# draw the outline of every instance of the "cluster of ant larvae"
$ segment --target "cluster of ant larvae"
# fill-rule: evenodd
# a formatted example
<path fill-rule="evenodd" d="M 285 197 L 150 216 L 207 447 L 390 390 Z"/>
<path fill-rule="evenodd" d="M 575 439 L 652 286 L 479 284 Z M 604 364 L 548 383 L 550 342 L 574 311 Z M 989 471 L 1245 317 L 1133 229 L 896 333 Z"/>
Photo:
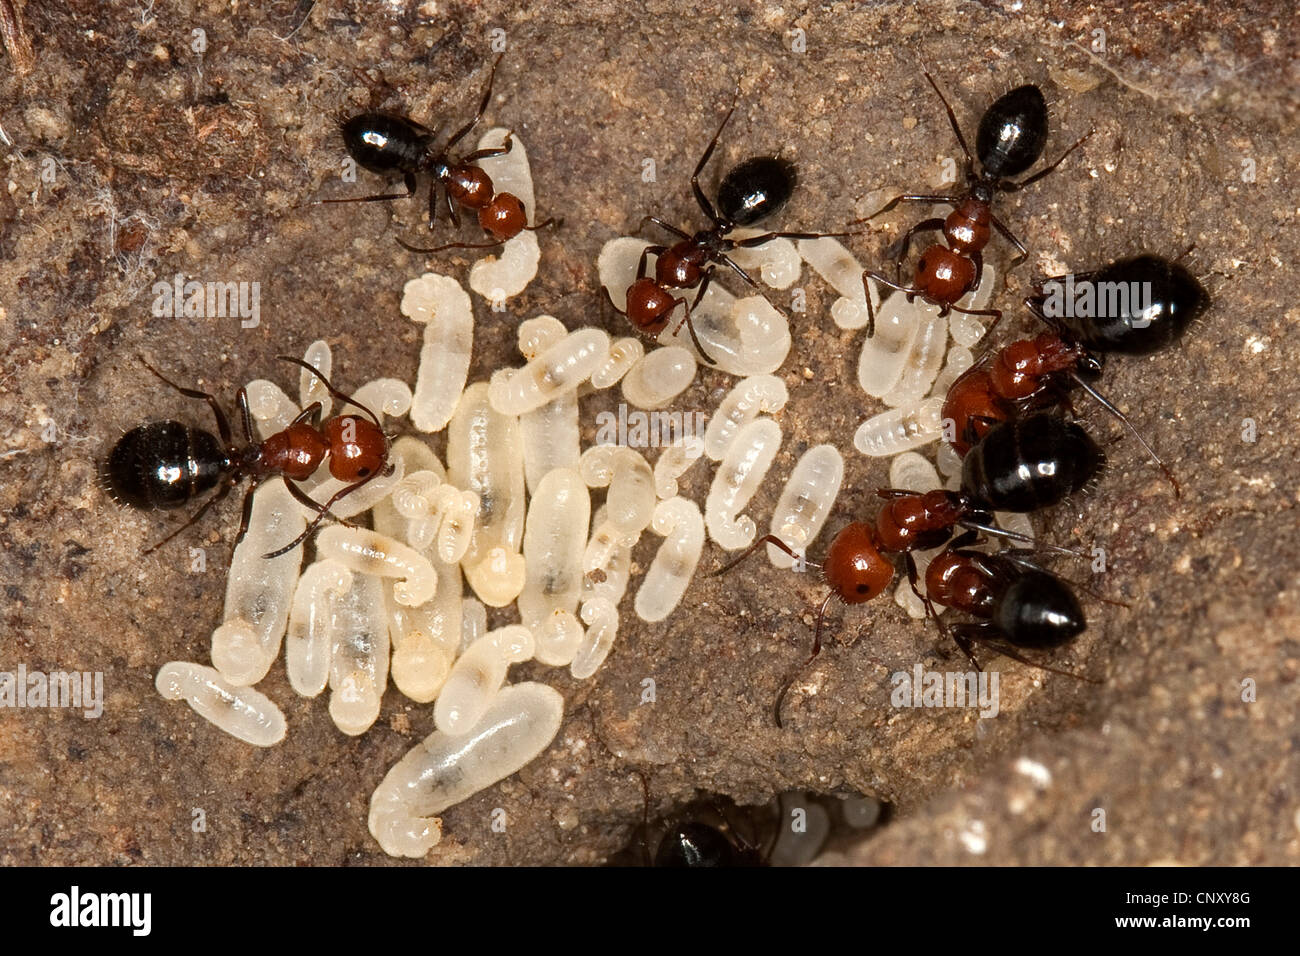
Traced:
<path fill-rule="evenodd" d="M 473 491 L 461 491 L 447 483 L 440 465 L 438 469 L 424 469 L 407 474 L 394 488 L 391 499 L 394 510 L 409 521 L 406 537 L 411 546 L 419 550 L 432 549 L 440 561 L 450 564 L 460 562 L 471 543 L 475 520 L 481 506 L 480 497 Z"/>
<path fill-rule="evenodd" d="M 389 771 L 372 795 L 368 820 L 369 831 L 387 854 L 420 858 L 442 839 L 439 813 L 518 771 L 543 752 L 558 733 L 563 713 L 563 696 L 548 686 L 536 683 L 519 683 L 501 689 L 469 728 L 454 737 L 438 729 L 410 751 Z"/>
<path fill-rule="evenodd" d="M 806 555 L 808 548 L 823 528 L 840 490 L 844 473 L 843 457 L 833 445 L 823 444 L 809 449 L 797 462 L 779 498 L 771 519 L 770 531 L 797 552 Z M 793 559 L 781 549 L 769 544 L 767 550 L 769 561 L 776 567 L 789 570 L 794 564 Z"/>
<path fill-rule="evenodd" d="M 489 255 L 471 265 L 469 280 L 470 288 L 489 302 L 498 303 L 523 291 L 537 274 L 540 258 L 540 249 L 535 231 L 527 229 L 505 242 L 498 255 Z M 484 133 L 479 142 L 479 150 L 498 148 L 510 140 L 511 148 L 504 154 L 479 159 L 478 164 L 490 178 L 496 192 L 509 192 L 523 202 L 528 226 L 535 225 L 535 200 L 532 176 L 523 142 L 508 129 L 494 128 Z"/>
<path fill-rule="evenodd" d="M 434 273 L 425 274 L 406 283 L 400 306 L 402 313 L 414 321 L 425 326 L 410 414 L 412 424 L 422 431 L 435 432 L 445 428 L 453 415 L 467 382 L 473 341 L 473 311 L 469 296 L 455 279 Z"/>
<path fill-rule="evenodd" d="M 756 525 L 753 519 L 741 512 L 753 497 L 774 460 L 782 440 L 781 427 L 771 419 L 762 417 L 754 420 L 739 430 L 728 447 L 715 475 L 705 503 L 705 519 L 710 537 L 724 549 L 734 550 L 746 547 L 755 537 Z"/>

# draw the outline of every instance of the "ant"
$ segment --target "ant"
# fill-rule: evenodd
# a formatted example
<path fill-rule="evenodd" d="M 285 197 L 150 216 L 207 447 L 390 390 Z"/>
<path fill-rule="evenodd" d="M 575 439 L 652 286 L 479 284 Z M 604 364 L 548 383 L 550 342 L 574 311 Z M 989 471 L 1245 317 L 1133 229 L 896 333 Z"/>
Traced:
<path fill-rule="evenodd" d="M 685 810 L 666 826 L 652 854 L 649 841 L 653 828 L 649 816 L 649 784 L 644 773 L 637 771 L 644 797 L 640 860 L 644 866 L 660 868 L 738 868 L 766 866 L 775 842 L 765 853 L 759 845 L 745 838 L 728 819 L 729 814 L 717 797 L 706 803 L 698 802 Z M 616 861 L 625 855 L 621 853 L 612 864 L 623 865 Z"/>
<path fill-rule="evenodd" d="M 1019 648 L 1044 649 L 1062 646 L 1084 631 L 1087 625 L 1078 599 L 1063 580 L 1039 567 L 1028 558 L 1029 551 L 1007 551 L 991 554 L 963 547 L 972 542 L 965 535 L 931 561 L 926 571 L 926 594 L 915 591 L 943 635 L 951 637 L 977 671 L 982 669 L 971 648 L 977 642 L 1026 665 L 1092 683 L 1098 681 L 1034 661 L 1019 653 Z M 937 604 L 967 613 L 980 620 L 956 625 L 950 632 L 933 607 Z"/>
<path fill-rule="evenodd" d="M 956 423 L 951 445 L 962 456 L 997 423 L 1011 418 L 1018 407 L 1037 407 L 1055 401 L 1070 405 L 1064 391 L 1069 383 L 1079 386 L 1130 431 L 1164 473 L 1174 489 L 1176 497 L 1181 497 L 1181 488 L 1169 469 L 1124 414 L 1091 383 L 1102 371 L 1101 359 L 1078 343 L 1050 331 L 1031 339 L 1018 340 L 995 352 L 988 352 L 949 387 L 941 413 L 943 420 Z"/>
<path fill-rule="evenodd" d="M 965 155 L 966 190 L 955 194 L 904 194 L 896 197 L 863 221 L 869 221 L 905 202 L 941 203 L 954 208 L 946 219 L 931 218 L 914 225 L 890 248 L 897 278 L 893 282 L 877 271 L 864 271 L 863 283 L 869 309 L 868 336 L 873 336 L 875 319 L 868 279 L 905 293 L 909 302 L 916 296 L 940 307 L 943 316 L 950 310 L 965 314 L 991 316 L 995 323 L 1001 316 L 1000 310 L 966 310 L 954 304 L 979 286 L 983 265 L 982 253 L 994 228 L 1020 251 L 1012 266 L 1027 258 L 1028 249 L 991 210 L 996 193 L 1019 191 L 1050 174 L 1096 130 L 1089 130 L 1053 163 L 1020 182 L 1011 178 L 1028 170 L 1041 158 L 1048 136 L 1048 105 L 1039 87 L 1028 83 L 999 96 L 982 116 L 977 132 L 975 157 L 971 153 L 952 108 L 932 75 L 926 70 L 925 77 L 942 101 L 955 136 Z M 941 231 L 947 246 L 937 242 L 928 247 L 918 261 L 913 286 L 907 287 L 896 281 L 914 235 L 928 231 Z"/>
<path fill-rule="evenodd" d="M 177 385 L 140 357 L 147 370 L 185 396 L 207 402 L 216 419 L 219 436 L 172 420 L 146 423 L 126 432 L 116 443 L 106 461 L 101 476 L 111 494 L 120 502 L 141 510 L 178 509 L 215 488 L 219 489 L 184 524 L 142 553 L 150 554 L 191 526 L 243 479 L 249 478 L 236 545 L 243 539 L 249 527 L 253 491 L 263 480 L 279 475 L 296 501 L 317 514 L 304 531 L 288 545 L 263 556 L 270 559 L 291 551 L 309 536 L 335 503 L 386 471 L 389 443 L 375 414 L 352 397 L 336 389 L 319 371 L 300 359 L 280 355 L 281 359 L 301 366 L 316 376 L 339 402 L 355 406 L 369 416 L 335 415 L 320 426 L 321 403 L 312 403 L 284 429 L 259 442 L 254 440 L 246 390 L 242 387 L 236 396 L 246 444 L 236 446 L 227 417 L 212 394 Z M 321 505 L 297 486 L 327 462 L 332 477 L 350 483 Z"/>
<path fill-rule="evenodd" d="M 820 570 L 830 589 L 818 611 L 811 654 L 799 670 L 806 669 L 820 653 L 825 614 L 835 598 L 847 605 L 859 605 L 875 599 L 893 583 L 896 569 L 888 554 L 902 553 L 913 589 L 919 577 L 912 551 L 938 547 L 950 538 L 956 526 L 1036 545 L 1036 541 L 992 525 L 992 511 L 1029 512 L 1054 505 L 1083 488 L 1097 473 L 1106 458 L 1080 425 L 1043 412 L 997 424 L 965 457 L 961 491 L 937 490 L 923 493 L 881 488 L 876 494 L 888 500 L 872 524 L 855 520 L 834 536 Z M 720 576 L 734 568 L 767 543 L 798 560 L 800 556 L 776 535 L 763 536 L 710 576 Z M 795 677 L 782 686 L 775 703 L 777 727 L 781 727 L 781 705 Z M 1048 545 L 1037 545 L 1037 549 L 1075 555 L 1074 551 Z"/>
<path fill-rule="evenodd" d="M 457 160 L 449 158 L 449 151 L 480 122 L 490 101 L 496 71 L 502 56 L 498 56 L 492 67 L 489 80 L 474 117 L 452 135 L 441 148 L 433 148 L 435 132 L 407 117 L 384 112 L 365 112 L 339 123 L 347 152 L 357 164 L 375 173 L 402 172 L 406 192 L 321 200 L 325 203 L 394 201 L 415 195 L 418 175 L 429 174 L 428 225 L 433 230 L 438 186 L 442 187 L 446 208 L 454 227 L 460 227 L 456 205 L 475 211 L 480 225 L 496 241 L 478 244 L 457 242 L 426 249 L 415 247 L 398 238 L 399 244 L 412 252 L 429 253 L 455 248 L 492 248 L 518 235 L 523 229 L 534 230 L 555 224 L 553 218 L 535 226 L 527 226 L 527 213 L 520 198 L 508 192 L 497 193 L 488 174 L 475 162 L 508 153 L 513 146 L 510 135 L 502 146 L 477 150 Z"/>
<path fill-rule="evenodd" d="M 627 290 L 625 309 L 620 310 L 605 289 L 611 305 L 645 335 L 657 336 L 667 327 L 671 313 L 681 304 L 685 313 L 675 332 L 686 326 L 696 349 L 708 364 L 716 364 L 702 347 L 691 319 L 691 311 L 701 303 L 718 265 L 727 267 L 762 295 L 762 291 L 750 274 L 727 255 L 731 250 L 753 248 L 777 238 L 810 239 L 851 235 L 846 233 L 770 232 L 744 239 L 728 239 L 728 235 L 738 227 L 749 226 L 776 213 L 790 200 L 798 180 L 793 164 L 773 156 L 757 156 L 741 162 L 725 174 L 718 189 L 716 209 L 698 182 L 736 108 L 735 100 L 697 163 L 690 180 L 696 204 L 712 225 L 690 234 L 655 216 L 644 216 L 639 227 L 652 223 L 678 238 L 674 245 L 649 245 L 640 256 L 635 280 Z M 693 302 L 673 297 L 672 290 L 687 290 L 699 284 Z M 656 255 L 654 278 L 648 276 L 648 256 Z"/>

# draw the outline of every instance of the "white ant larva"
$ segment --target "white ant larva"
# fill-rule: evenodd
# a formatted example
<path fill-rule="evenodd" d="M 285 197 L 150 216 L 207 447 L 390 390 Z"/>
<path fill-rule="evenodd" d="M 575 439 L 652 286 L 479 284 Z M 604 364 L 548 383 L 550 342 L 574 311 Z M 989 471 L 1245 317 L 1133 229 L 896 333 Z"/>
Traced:
<path fill-rule="evenodd" d="M 334 602 L 352 586 L 352 572 L 336 561 L 325 559 L 316 561 L 305 569 L 300 577 L 294 597 L 285 640 L 285 661 L 288 678 L 293 689 L 302 696 L 316 697 L 328 684 L 331 649 L 328 623 L 332 616 Z"/>
<path fill-rule="evenodd" d="M 490 632 L 473 644 L 457 659 L 439 693 L 434 709 L 435 727 L 449 736 L 457 736 L 472 728 L 481 718 L 503 685 L 510 665 L 533 658 L 535 650 L 534 636 L 528 628 L 520 625 L 509 625 Z"/>
<path fill-rule="evenodd" d="M 684 391 L 695 379 L 697 365 L 693 352 L 678 346 L 667 346 L 653 350 L 631 368 L 622 380 L 622 392 L 625 399 L 631 406 L 651 410 L 662 408 Z"/>
<path fill-rule="evenodd" d="M 608 357 L 610 341 L 607 333 L 595 328 L 582 328 L 568 335 L 548 348 L 521 369 L 501 369 L 492 376 L 489 392 L 492 407 L 501 414 L 518 415 L 537 409 L 566 391 L 576 391 L 578 385 L 604 364 Z"/>
<path fill-rule="evenodd" d="M 426 274 L 405 284 L 401 306 L 403 314 L 425 326 L 411 410 L 411 421 L 420 431 L 435 432 L 445 428 L 452 416 L 466 384 L 473 342 L 473 312 L 469 296 L 455 279 L 434 273 Z"/>
<path fill-rule="evenodd" d="M 169 700 L 184 699 L 194 711 L 228 734 L 254 746 L 269 747 L 282 741 L 286 733 L 286 725 L 282 712 L 268 697 L 251 687 L 240 687 L 228 684 L 215 669 L 191 662 L 173 661 L 163 665 L 157 674 L 155 685 L 160 695 Z"/>
<path fill-rule="evenodd" d="M 911 406 L 889 409 L 863 422 L 856 431 L 853 439 L 855 448 L 868 457 L 888 457 L 923 445 L 938 438 L 941 432 L 943 396 L 925 399 Z"/>
<path fill-rule="evenodd" d="M 299 406 L 304 409 L 317 402 L 321 405 L 320 414 L 322 420 L 328 419 L 332 408 L 332 396 L 325 387 L 321 376 L 328 378 L 332 373 L 332 353 L 328 343 L 323 340 L 316 340 L 309 345 L 304 354 L 304 361 L 315 369 L 321 374 L 314 374 L 305 369 L 301 370 L 299 376 Z"/>
<path fill-rule="evenodd" d="M 669 446 L 662 450 L 654 466 L 655 491 L 658 498 L 664 500 L 674 497 L 678 494 L 680 478 L 692 465 L 704 455 L 705 443 L 703 438 L 695 435 L 680 436 Z"/>
<path fill-rule="evenodd" d="M 389 856 L 422 857 L 441 839 L 440 813 L 521 769 L 545 751 L 560 729 L 565 700 L 556 690 L 539 683 L 523 683 L 502 688 L 481 718 L 465 735 L 452 737 L 436 730 L 392 767 L 372 795 L 368 819 L 369 831 Z"/>
<path fill-rule="evenodd" d="M 521 621 L 536 637 L 536 659 L 552 666 L 569 665 L 583 633 L 575 615 L 582 587 L 582 562 L 590 521 L 590 496 L 587 486 L 577 472 L 563 469 L 550 472 L 540 483 L 529 507 L 523 540 L 526 580 L 518 599 Z"/>
<path fill-rule="evenodd" d="M 266 481 L 254 492 L 247 534 L 234 551 L 228 576 L 223 622 L 212 634 L 211 659 L 225 680 L 235 685 L 253 685 L 265 676 L 279 652 L 301 566 L 303 550 L 299 547 L 269 560 L 262 556 L 295 539 L 306 527 L 304 511 L 281 481 Z"/>
<path fill-rule="evenodd" d="M 635 613 L 644 621 L 655 622 L 663 620 L 676 608 L 694 574 L 704 545 L 705 527 L 703 518 L 697 505 L 688 499 L 676 497 L 658 504 L 652 526 L 655 532 L 666 538 L 658 550 L 634 600 Z"/>
<path fill-rule="evenodd" d="M 639 338 L 625 337 L 612 341 L 607 362 L 591 376 L 590 383 L 593 388 L 598 389 L 609 388 L 618 383 L 646 355 L 644 345 Z"/>
<path fill-rule="evenodd" d="M 353 736 L 364 733 L 378 717 L 383 693 L 388 681 L 390 646 L 384 589 L 379 579 L 367 574 L 355 573 L 349 588 L 333 601 L 327 630 L 330 642 L 329 714 L 340 731 Z"/>
<path fill-rule="evenodd" d="M 724 549 L 733 550 L 747 546 L 755 537 L 756 525 L 752 518 L 741 513 L 757 490 L 776 456 L 782 440 L 780 425 L 771 419 L 759 418 L 744 427 L 737 433 L 717 471 L 706 500 L 705 517 L 710 537 Z"/>
<path fill-rule="evenodd" d="M 318 555 L 335 560 L 354 572 L 382 577 L 400 578 L 393 586 L 392 593 L 397 603 L 410 607 L 421 605 L 433 597 L 437 584 L 437 577 L 428 558 L 409 546 L 393 538 L 368 529 L 333 525 L 322 530 L 315 539 Z"/>
<path fill-rule="evenodd" d="M 771 532 L 792 548 L 805 553 L 824 525 L 841 487 L 844 470 L 843 458 L 834 446 L 823 444 L 811 448 L 800 458 L 783 490 L 771 520 Z M 770 562 L 777 568 L 790 569 L 794 559 L 778 548 L 768 544 L 767 551 Z"/>

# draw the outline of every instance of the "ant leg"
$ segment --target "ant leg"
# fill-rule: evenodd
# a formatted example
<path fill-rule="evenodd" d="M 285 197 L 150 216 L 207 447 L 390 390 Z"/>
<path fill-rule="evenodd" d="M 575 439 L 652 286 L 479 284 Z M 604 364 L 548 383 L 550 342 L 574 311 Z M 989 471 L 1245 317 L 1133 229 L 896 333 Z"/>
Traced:
<path fill-rule="evenodd" d="M 1038 662 L 1026 657 L 1006 641 L 990 635 L 993 626 L 985 621 L 978 624 L 967 624 L 960 627 L 968 643 L 973 640 L 978 641 L 1001 655 L 1036 669 L 1094 684 L 1102 684 L 1100 680 Z M 967 655 L 974 662 L 973 657 L 967 649 Z"/>
<path fill-rule="evenodd" d="M 1036 182 L 1052 172 L 1075 150 L 1096 132 L 1095 126 L 1087 132 L 1068 148 L 1056 161 L 1028 178 L 1017 183 L 999 183 L 999 190 L 1007 192 L 1016 192 Z"/>
<path fill-rule="evenodd" d="M 988 535 L 1014 541 L 1031 546 L 1036 550 L 1087 559 L 1088 555 L 1078 551 L 1043 543 L 1032 537 L 1027 535 L 1001 528 L 986 521 L 982 521 L 973 517 L 963 517 L 957 522 L 961 527 L 971 530 L 982 532 Z"/>
<path fill-rule="evenodd" d="M 349 404 L 363 411 L 373 420 L 376 425 L 382 429 L 382 423 L 374 413 L 366 406 L 356 401 L 354 397 L 337 389 L 320 371 L 303 360 L 294 357 L 279 355 L 278 359 L 298 365 L 312 373 L 324 385 L 331 395 L 341 403 L 341 407 Z"/>
<path fill-rule="evenodd" d="M 720 254 L 717 258 L 745 281 L 749 285 L 757 290 L 762 291 L 757 282 L 740 266 L 728 257 Z"/>
<path fill-rule="evenodd" d="M 226 497 L 234 485 L 234 481 L 225 481 L 212 499 L 208 499 L 188 520 L 165 537 L 141 552 L 143 556 L 151 554 L 175 538 L 182 532 L 195 524 L 215 505 Z"/>
<path fill-rule="evenodd" d="M 460 225 L 459 216 L 457 212 L 455 203 L 451 196 L 450 192 L 444 189 L 443 193 L 445 200 L 445 205 L 454 228 L 458 229 Z"/>
<path fill-rule="evenodd" d="M 903 194 L 893 198 L 878 210 L 867 217 L 851 221 L 848 225 L 854 225 L 869 221 L 893 209 L 902 202 L 917 202 L 940 203 L 952 206 L 956 205 L 957 200 L 955 196 L 944 194 Z"/>
<path fill-rule="evenodd" d="M 314 426 L 318 426 L 322 409 L 322 403 L 318 401 L 310 404 L 291 422 L 291 425 L 301 424 L 310 420 Z"/>
<path fill-rule="evenodd" d="M 236 397 L 236 403 L 239 410 L 246 442 L 251 446 L 254 442 L 254 435 L 252 419 L 245 387 L 240 387 Z"/>
<path fill-rule="evenodd" d="M 1174 489 L 1176 497 L 1181 498 L 1181 490 L 1180 486 L 1170 470 L 1124 414 L 1116 407 L 1098 390 L 1076 372 L 1072 371 L 1068 375 L 1073 381 L 1104 408 L 1110 414 L 1123 424 L 1148 453 L 1157 466 L 1162 470 Z"/>
<path fill-rule="evenodd" d="M 203 400 L 208 404 L 216 419 L 219 433 L 223 443 L 228 447 L 232 442 L 232 435 L 228 420 L 214 396 L 200 390 L 183 387 L 168 379 L 141 356 L 137 356 L 138 360 L 159 379 L 188 398 Z"/>
<path fill-rule="evenodd" d="M 485 112 L 490 100 L 496 72 L 504 53 L 498 55 L 492 66 L 488 82 L 481 99 L 477 110 L 473 118 L 453 134 L 443 148 L 444 153 L 450 149 L 472 129 L 478 124 Z"/>
<path fill-rule="evenodd" d="M 617 307 L 608 288 L 602 285 L 601 287 L 605 294 L 605 298 L 616 313 L 626 316 L 626 311 Z M 602 308 L 602 320 L 603 318 L 603 306 Z"/>
<path fill-rule="evenodd" d="M 347 525 L 347 522 L 334 516 L 330 510 L 335 503 L 386 472 L 377 470 L 370 475 L 343 488 L 322 505 L 294 487 L 292 482 L 286 479 L 285 483 L 294 497 L 306 506 L 318 509 L 316 516 L 307 526 L 301 534 L 288 544 L 276 550 L 263 555 L 263 559 L 272 559 L 291 551 L 313 534 L 316 528 L 327 515 Z M 297 497 L 302 493 L 302 498 Z"/>
<path fill-rule="evenodd" d="M 526 225 L 524 229 L 530 231 L 536 231 L 550 227 L 558 228 L 563 225 L 563 218 L 549 217 L 541 223 L 534 225 Z"/>
<path fill-rule="evenodd" d="M 428 219 L 428 227 L 431 232 L 434 228 L 436 219 L 437 195 L 437 180 L 431 177 L 430 179 L 427 199 Z"/>
<path fill-rule="evenodd" d="M 704 272 L 695 297 L 691 304 L 692 309 L 697 308 L 703 299 L 712 280 L 715 269 L 711 267 Z"/>
<path fill-rule="evenodd" d="M 942 230 L 945 222 L 942 218 L 935 217 L 918 223 L 912 227 L 898 240 L 886 248 L 886 257 L 895 263 L 895 280 L 901 280 L 901 267 L 910 249 L 912 239 L 921 232 Z"/>
<path fill-rule="evenodd" d="M 325 204 L 367 202 L 392 201 L 412 197 L 416 191 L 416 176 L 412 173 L 406 173 L 404 177 L 404 184 L 407 190 L 404 194 L 377 194 L 360 197 L 333 198 L 318 200 L 314 204 Z"/>
<path fill-rule="evenodd" d="M 738 556 L 707 576 L 712 577 L 722 576 L 744 561 L 764 545 L 771 545 L 784 552 L 797 562 L 800 560 L 800 556 L 787 544 L 775 535 L 769 534 L 758 539 Z"/>
<path fill-rule="evenodd" d="M 975 277 L 970 289 L 967 290 L 967 294 L 973 293 L 979 288 L 982 276 L 984 262 L 981 251 L 972 252 L 970 257 L 975 267 Z"/>
<path fill-rule="evenodd" d="M 795 673 L 782 687 L 779 692 L 774 705 L 775 721 L 778 728 L 783 728 L 781 716 L 782 706 L 785 696 L 798 678 L 799 673 L 806 669 L 816 658 L 819 654 L 822 646 L 821 637 L 826 610 L 834 597 L 834 591 L 827 595 L 820 607 L 815 628 L 814 642 L 811 654 L 805 662 L 797 669 Z"/>
<path fill-rule="evenodd" d="M 460 160 L 460 164 L 468 164 L 482 159 L 505 155 L 511 151 L 513 144 L 513 134 L 511 131 L 507 136 L 502 146 L 485 148 L 474 151 Z"/>
<path fill-rule="evenodd" d="M 251 483 L 244 497 L 241 508 L 241 519 L 235 540 L 236 549 L 244 538 L 250 526 L 253 503 L 253 493 L 260 484 L 255 478 Z"/>
<path fill-rule="evenodd" d="M 691 239 L 687 233 L 656 216 L 646 215 L 641 220 L 637 227 L 637 231 L 643 229 L 647 223 L 653 224 L 671 233 L 681 239 L 686 240 Z"/>
<path fill-rule="evenodd" d="M 956 626 L 951 632 L 947 632 L 947 626 L 940 624 L 940 628 L 951 637 L 968 660 L 975 672 L 982 672 L 983 669 L 973 652 L 972 641 L 975 637 L 975 632 L 981 632 L 989 626 L 987 623 L 964 623 Z M 936 617 L 936 623 L 940 619 Z"/>
<path fill-rule="evenodd" d="M 739 92 L 738 86 L 733 101 L 733 102 L 697 164 L 691 178 L 691 186 L 698 205 L 706 218 L 716 223 L 718 219 L 716 211 L 704 193 L 698 182 L 699 176 L 712 155 L 724 129 L 734 112 Z"/>
<path fill-rule="evenodd" d="M 691 316 L 691 306 L 682 298 L 681 302 L 684 312 L 684 316 L 674 333 L 679 332 L 683 324 L 687 329 L 693 344 L 703 360 L 710 366 L 716 366 L 717 363 L 703 346 L 696 332 Z M 706 274 L 705 281 L 702 285 L 707 283 L 708 275 Z"/>
<path fill-rule="evenodd" d="M 904 489 L 890 488 L 878 488 L 876 492 L 877 496 L 884 499 L 892 499 L 908 497 L 917 497 L 918 493 Z"/>
<path fill-rule="evenodd" d="M 958 123 L 955 113 L 932 75 L 926 70 L 924 75 L 942 102 L 954 133 L 962 149 L 967 161 L 968 169 L 973 166 L 974 160 Z"/>
<path fill-rule="evenodd" d="M 1028 258 L 1028 250 L 1020 240 L 995 215 L 991 215 L 991 221 L 995 228 L 1010 242 L 1018 249 L 1019 254 L 1011 263 L 1008 267 L 1008 270 L 1013 268 L 1021 262 Z"/>
<path fill-rule="evenodd" d="M 638 266 L 635 279 L 639 280 L 646 277 L 648 264 L 648 257 L 651 255 L 659 256 L 666 251 L 666 247 L 653 245 L 645 247 L 642 252 L 638 262 Z"/>
<path fill-rule="evenodd" d="M 483 243 L 452 242 L 434 247 L 417 247 L 408 243 L 399 237 L 395 237 L 398 244 L 409 251 L 421 254 L 432 254 L 451 249 L 481 249 L 494 248 L 504 245 L 502 240 Z"/>
<path fill-rule="evenodd" d="M 775 239 L 782 238 L 797 240 L 812 240 L 822 238 L 843 238 L 858 235 L 857 233 L 849 232 L 817 233 L 805 232 L 771 232 L 739 240 L 728 240 L 728 248 L 753 248 Z"/>
<path fill-rule="evenodd" d="M 984 316 L 991 317 L 993 321 L 985 332 L 985 337 L 1000 321 L 1003 314 L 999 309 L 988 309 L 972 310 L 949 304 L 945 304 L 943 308 L 944 313 L 950 310 L 964 314 L 974 316 Z"/>

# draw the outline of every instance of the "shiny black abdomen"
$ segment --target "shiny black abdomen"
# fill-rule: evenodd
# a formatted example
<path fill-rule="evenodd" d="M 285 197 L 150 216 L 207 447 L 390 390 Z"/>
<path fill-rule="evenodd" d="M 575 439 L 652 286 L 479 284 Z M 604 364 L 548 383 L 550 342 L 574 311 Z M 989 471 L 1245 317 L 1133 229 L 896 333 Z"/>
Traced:
<path fill-rule="evenodd" d="M 720 184 L 717 203 L 720 214 L 730 223 L 740 226 L 750 225 L 774 213 L 787 203 L 793 193 L 797 179 L 795 168 L 792 164 L 774 157 L 754 157 L 743 162 L 728 172 Z"/>
<path fill-rule="evenodd" d="M 687 822 L 674 827 L 665 834 L 656 851 L 653 862 L 655 867 L 688 867 L 692 868 L 729 867 L 744 865 L 742 856 L 722 832 L 713 826 L 698 822 Z"/>
<path fill-rule="evenodd" d="M 393 171 L 416 172 L 427 152 L 429 137 L 426 132 L 406 118 L 386 113 L 364 113 L 352 117 L 341 124 L 341 130 L 348 153 L 362 167 L 375 172 L 388 172 Z"/>
<path fill-rule="evenodd" d="M 962 490 L 971 497 L 978 508 L 991 511 L 1028 512 L 1055 505 L 1082 488 L 1100 469 L 1106 460 L 1103 452 L 1077 423 L 1066 422 L 1053 412 L 1041 412 L 997 424 L 968 453 L 963 461 Z"/>
<path fill-rule="evenodd" d="M 1181 265 L 1151 254 L 1142 255 L 1117 261 L 1096 272 L 1074 277 L 1073 304 L 1067 296 L 1062 298 L 1065 314 L 1052 319 L 1071 337 L 1091 351 L 1143 355 L 1165 348 L 1181 338 L 1191 323 L 1208 305 L 1209 297 L 1196 278 Z M 1078 308 L 1088 301 L 1083 298 L 1085 285 L 1091 286 L 1091 307 Z M 1040 292 L 1035 298 L 1043 309 L 1050 300 Z M 1052 281 L 1064 285 L 1064 277 Z"/>
<path fill-rule="evenodd" d="M 215 435 L 174 421 L 162 421 L 141 425 L 129 431 L 115 444 L 104 465 L 103 478 L 111 493 L 122 503 L 141 509 L 170 509 L 180 507 L 215 487 L 232 465 Z"/>
<path fill-rule="evenodd" d="M 1066 584 L 1052 574 L 1035 570 L 1023 570 L 999 597 L 991 618 L 994 625 L 1008 641 L 1019 647 L 1046 648 L 1058 646 L 1071 640 L 1086 628 L 1086 620 L 1077 598 Z"/>
<path fill-rule="evenodd" d="M 976 153 L 985 174 L 993 178 L 1003 178 L 1015 176 L 1029 169 L 1042 155 L 1048 136 L 1048 109 L 1042 93 L 1035 85 L 1023 85 L 1001 96 L 991 105 L 982 118 L 977 132 Z"/>

